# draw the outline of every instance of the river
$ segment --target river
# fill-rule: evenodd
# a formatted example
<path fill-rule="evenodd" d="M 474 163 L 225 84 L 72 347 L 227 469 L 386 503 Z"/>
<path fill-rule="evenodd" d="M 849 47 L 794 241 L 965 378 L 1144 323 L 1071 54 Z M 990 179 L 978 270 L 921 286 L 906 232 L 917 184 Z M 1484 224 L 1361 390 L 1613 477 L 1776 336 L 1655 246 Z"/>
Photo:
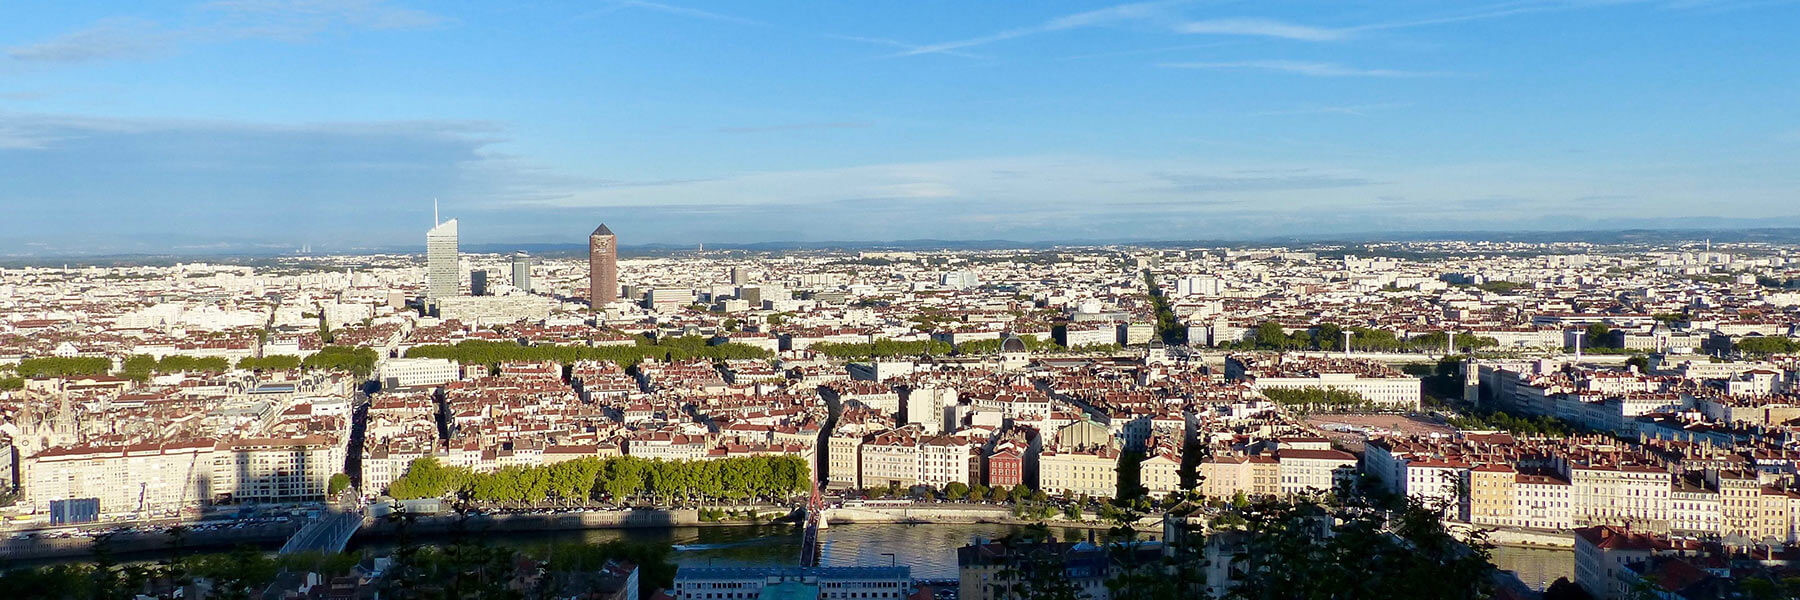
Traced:
<path fill-rule="evenodd" d="M 674 561 L 683 566 L 765 566 L 798 564 L 801 541 L 800 530 L 790 526 L 740 526 L 736 527 L 688 527 L 513 532 L 483 532 L 477 535 L 483 543 L 526 548 L 571 542 L 600 543 L 617 540 L 672 544 L 675 548 Z M 998 539 L 1022 527 L 1002 524 L 936 524 L 932 525 L 850 524 L 831 526 L 821 531 L 823 566 L 885 565 L 894 564 L 911 566 L 914 578 L 953 578 L 957 576 L 956 549 L 975 539 Z M 353 540 L 349 549 L 389 550 L 398 543 L 390 538 L 363 542 Z M 1089 529 L 1051 527 L 1051 533 L 1061 539 L 1087 539 Z M 419 542 L 448 542 L 451 536 L 434 536 Z"/>
<path fill-rule="evenodd" d="M 676 547 L 675 562 L 684 566 L 765 566 L 798 564 L 801 536 L 796 528 L 785 526 L 754 527 L 694 527 L 513 532 L 483 532 L 478 535 L 482 542 L 523 548 L 570 542 L 598 543 L 617 540 L 671 544 Z M 911 566 L 914 578 L 949 579 L 957 577 L 956 549 L 978 539 L 997 539 L 1022 528 L 1014 525 L 992 524 L 940 524 L 918 525 L 878 524 L 845 524 L 822 530 L 822 564 L 828 566 L 878 565 L 895 564 Z M 1569 550 L 1504 547 L 1494 549 L 1494 562 L 1501 568 L 1517 572 L 1525 584 L 1540 591 L 1558 577 L 1572 577 L 1572 556 Z M 1084 539 L 1104 532 L 1075 528 L 1052 528 L 1051 532 L 1060 539 Z M 359 543 L 353 540 L 351 549 L 390 550 L 396 542 L 385 539 Z M 422 541 L 445 542 L 444 536 Z"/>

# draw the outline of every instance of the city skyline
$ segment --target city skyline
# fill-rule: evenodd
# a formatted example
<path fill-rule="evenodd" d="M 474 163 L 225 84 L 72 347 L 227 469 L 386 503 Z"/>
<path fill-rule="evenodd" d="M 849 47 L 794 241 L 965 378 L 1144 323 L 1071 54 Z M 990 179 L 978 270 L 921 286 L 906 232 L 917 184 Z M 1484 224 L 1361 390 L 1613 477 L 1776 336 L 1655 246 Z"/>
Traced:
<path fill-rule="evenodd" d="M 1004 239 L 1016 241 L 1206 239 L 1424 231 L 1790 226 L 1800 128 L 1793 111 L 1792 29 L 1800 16 L 1789 2 L 1518 2 L 1448 8 L 1431 4 L 1049 3 L 998 11 L 954 5 L 792 8 L 645 2 L 493 8 L 315 0 L 102 6 L 33 11 L 0 26 L 0 174 L 11 227 L 0 228 L 0 253 L 42 255 L 206 249 L 367 248 L 371 239 L 414 239 L 427 197 L 474 224 L 464 243 L 575 243 L 563 222 L 605 219 L 645 244 Z M 337 213 L 366 221 L 350 228 Z"/>
<path fill-rule="evenodd" d="M 1800 0 L 1106 0 L 748 3 L 717 0 L 564 0 L 448 3 L 419 0 L 148 0 L 11 7 L 0 21 L 0 564 L 0 599 L 174 598 L 1042 600 L 1471 598 L 1489 600 L 1800 599 L 1800 110 Z"/>

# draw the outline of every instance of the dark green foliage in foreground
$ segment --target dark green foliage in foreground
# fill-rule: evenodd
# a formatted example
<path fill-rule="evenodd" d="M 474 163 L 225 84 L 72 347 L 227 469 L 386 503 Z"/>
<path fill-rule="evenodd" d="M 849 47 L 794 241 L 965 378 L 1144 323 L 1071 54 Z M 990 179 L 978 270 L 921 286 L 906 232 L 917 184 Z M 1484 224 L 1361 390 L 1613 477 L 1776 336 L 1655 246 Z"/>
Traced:
<path fill-rule="evenodd" d="M 1228 600 L 1338 600 L 1488 598 L 1495 568 L 1490 561 L 1490 546 L 1480 537 L 1467 544 L 1452 538 L 1432 510 L 1417 504 L 1397 506 L 1384 502 L 1357 500 L 1323 503 L 1308 500 L 1270 501 L 1236 503 L 1212 520 L 1218 528 L 1210 535 L 1223 538 L 1225 552 L 1212 560 L 1229 560 L 1235 577 L 1223 597 Z M 1117 514 L 1108 537 L 1112 563 L 1107 585 L 1113 596 L 1150 600 L 1203 598 L 1203 584 L 1206 571 L 1205 540 L 1191 538 L 1173 542 L 1158 560 L 1147 562 L 1135 551 L 1142 534 L 1128 526 L 1144 514 L 1128 509 Z M 1063 597 L 1026 594 L 1017 598 Z"/>
<path fill-rule="evenodd" d="M 602 544 L 561 543 L 526 550 L 464 543 L 430 547 L 408 545 L 396 550 L 389 577 L 378 584 L 384 597 L 400 599 L 510 599 L 549 598 L 571 573 L 589 573 L 599 570 L 610 560 L 627 560 L 639 566 L 639 597 L 648 597 L 654 590 L 671 587 L 676 570 L 669 546 L 615 541 Z M 274 555 L 255 548 L 245 547 L 225 553 L 180 555 L 154 563 L 118 565 L 101 549 L 90 563 L 62 564 L 0 572 L 0 595 L 10 600 L 75 600 L 129 598 L 142 594 L 170 598 L 173 587 L 207 580 L 213 587 L 209 598 L 229 600 L 259 598 L 281 571 L 318 572 L 325 578 L 352 574 L 363 557 L 350 553 Z M 534 562 L 542 562 L 547 573 L 538 586 L 513 589 L 516 574 L 535 572 Z"/>
<path fill-rule="evenodd" d="M 1233 512 L 1244 520 L 1245 544 L 1234 556 L 1234 570 L 1241 568 L 1245 578 L 1231 589 L 1226 598 L 1249 600 L 1297 598 L 1393 599 L 1486 598 L 1494 571 L 1487 545 L 1478 538 L 1472 547 L 1451 537 L 1434 511 L 1414 504 L 1393 512 L 1350 507 L 1331 507 L 1309 503 L 1262 502 Z"/>

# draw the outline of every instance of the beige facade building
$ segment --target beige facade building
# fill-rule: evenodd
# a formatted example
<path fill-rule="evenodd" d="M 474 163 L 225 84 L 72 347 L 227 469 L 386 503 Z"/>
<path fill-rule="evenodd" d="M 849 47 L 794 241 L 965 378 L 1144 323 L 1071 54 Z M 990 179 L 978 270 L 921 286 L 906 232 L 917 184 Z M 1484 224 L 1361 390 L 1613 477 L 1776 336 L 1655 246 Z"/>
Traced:
<path fill-rule="evenodd" d="M 1515 481 L 1518 475 L 1516 470 L 1505 464 L 1488 464 L 1471 469 L 1469 475 L 1470 520 L 1474 525 L 1495 526 L 1512 526 L 1515 522 Z"/>
<path fill-rule="evenodd" d="M 1165 496 L 1182 491 L 1180 477 L 1181 458 L 1179 453 L 1171 452 L 1154 452 L 1139 463 L 1140 483 L 1150 495 Z"/>
<path fill-rule="evenodd" d="M 1202 494 L 1210 498 L 1229 499 L 1240 493 L 1252 498 L 1277 496 L 1280 491 L 1279 463 L 1274 457 L 1265 455 L 1229 456 L 1215 457 L 1200 464 L 1199 469 L 1202 479 L 1201 486 Z"/>
<path fill-rule="evenodd" d="M 860 473 L 860 450 L 863 442 L 861 435 L 850 435 L 838 434 L 827 437 L 827 450 L 828 477 L 825 483 L 827 487 L 839 487 L 862 488 Z"/>
<path fill-rule="evenodd" d="M 128 446 L 51 448 L 23 460 L 22 475 L 27 502 L 34 512 L 48 512 L 52 501 L 97 497 L 101 514 L 168 514 L 212 500 L 215 442 L 211 440 L 194 440 L 159 445 L 149 444 Z"/>
<path fill-rule="evenodd" d="M 1112 498 L 1117 492 L 1119 450 L 1110 446 L 1059 450 L 1045 449 L 1039 456 L 1040 489 L 1048 494 L 1060 494 L 1071 497 L 1081 495 Z"/>

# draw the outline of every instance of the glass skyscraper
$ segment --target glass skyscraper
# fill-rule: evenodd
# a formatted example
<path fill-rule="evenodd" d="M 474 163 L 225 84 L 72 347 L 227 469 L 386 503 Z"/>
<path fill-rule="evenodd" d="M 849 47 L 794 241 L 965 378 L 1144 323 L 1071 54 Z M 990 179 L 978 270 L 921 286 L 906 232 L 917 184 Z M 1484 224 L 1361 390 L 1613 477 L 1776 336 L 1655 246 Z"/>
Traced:
<path fill-rule="evenodd" d="M 458 220 L 452 219 L 435 226 L 427 234 L 427 299 L 434 299 L 460 295 L 460 265 L 458 243 Z"/>
<path fill-rule="evenodd" d="M 532 292 L 530 274 L 532 257 L 522 251 L 513 255 L 511 265 L 512 283 L 515 288 L 524 292 Z"/>

